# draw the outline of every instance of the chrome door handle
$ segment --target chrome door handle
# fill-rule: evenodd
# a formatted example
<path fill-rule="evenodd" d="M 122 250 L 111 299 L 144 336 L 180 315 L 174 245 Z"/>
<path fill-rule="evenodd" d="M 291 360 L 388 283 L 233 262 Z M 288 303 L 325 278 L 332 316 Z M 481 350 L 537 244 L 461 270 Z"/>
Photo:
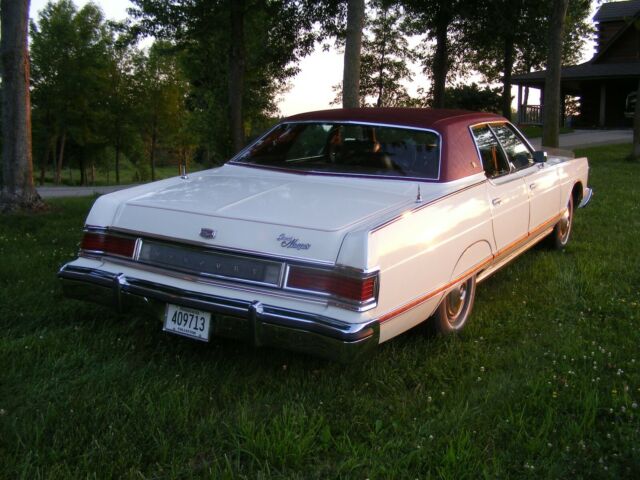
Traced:
<path fill-rule="evenodd" d="M 536 183 L 532 183 L 529 185 L 530 189 L 531 190 L 535 190 L 537 186 Z"/>
<path fill-rule="evenodd" d="M 492 204 L 495 206 L 497 206 L 501 204 L 502 202 L 503 201 L 499 198 L 496 198 L 492 200 Z"/>

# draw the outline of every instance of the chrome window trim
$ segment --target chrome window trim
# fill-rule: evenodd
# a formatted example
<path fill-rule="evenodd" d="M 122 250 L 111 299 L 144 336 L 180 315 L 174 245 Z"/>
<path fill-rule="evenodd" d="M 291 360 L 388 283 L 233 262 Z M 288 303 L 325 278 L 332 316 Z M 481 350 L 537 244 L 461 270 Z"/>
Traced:
<path fill-rule="evenodd" d="M 508 157 L 504 148 L 491 127 L 492 124 L 508 125 L 513 128 L 514 132 L 529 150 L 532 155 L 535 150 L 520 130 L 511 123 L 505 119 L 506 120 L 498 120 L 479 122 L 468 126 L 468 129 L 481 165 L 483 166 L 483 174 L 484 172 L 484 165 L 475 136 L 473 133 L 473 128 L 484 126 L 488 126 L 508 162 Z M 504 177 L 513 173 L 517 170 L 512 170 L 509 172 L 494 178 Z M 492 178 L 487 177 L 485 172 L 485 176 L 490 182 Z M 521 169 L 516 171 L 521 171 L 525 169 Z M 511 162 L 508 163 L 512 166 Z"/>
<path fill-rule="evenodd" d="M 302 121 L 292 121 L 280 122 L 244 148 L 234 156 L 226 163 L 232 165 L 262 169 L 283 171 L 289 173 L 322 175 L 327 176 L 350 177 L 380 179 L 387 179 L 411 181 L 422 181 L 439 182 L 442 171 L 442 157 L 443 143 L 442 135 L 434 129 L 396 124 L 350 120 L 304 120 Z M 279 127 L 292 124 L 319 124 L 317 123 L 332 124 L 343 124 L 372 126 L 388 128 L 395 128 L 418 131 L 433 133 L 437 136 L 439 142 L 438 171 L 437 177 L 408 177 L 384 175 L 343 173 L 335 172 L 323 172 L 310 170 L 306 171 L 294 171 L 284 168 L 278 168 L 246 163 L 238 160 L 243 155 L 261 140 Z"/>

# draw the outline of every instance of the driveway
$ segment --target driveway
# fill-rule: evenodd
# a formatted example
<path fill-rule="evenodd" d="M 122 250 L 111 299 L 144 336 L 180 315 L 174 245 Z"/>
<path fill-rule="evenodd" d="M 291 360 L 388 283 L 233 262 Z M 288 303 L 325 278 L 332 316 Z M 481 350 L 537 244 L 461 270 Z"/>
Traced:
<path fill-rule="evenodd" d="M 559 148 L 571 149 L 611 144 L 631 143 L 633 138 L 633 133 L 631 129 L 626 129 L 622 130 L 574 130 L 574 132 L 560 135 L 559 142 Z M 535 148 L 539 148 L 541 144 L 541 138 L 537 138 L 530 141 Z"/>

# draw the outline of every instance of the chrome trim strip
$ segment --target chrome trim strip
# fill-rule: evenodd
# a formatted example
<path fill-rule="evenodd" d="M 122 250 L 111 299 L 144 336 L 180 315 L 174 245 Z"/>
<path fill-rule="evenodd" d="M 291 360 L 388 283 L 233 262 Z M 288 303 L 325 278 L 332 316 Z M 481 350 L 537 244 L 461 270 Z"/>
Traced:
<path fill-rule="evenodd" d="M 326 298 L 320 298 L 316 295 L 312 296 L 308 295 L 294 294 L 280 288 L 273 287 L 267 288 L 230 281 L 219 280 L 190 274 L 182 272 L 165 269 L 131 261 L 127 259 L 111 257 L 106 258 L 98 257 L 86 257 L 108 262 L 115 265 L 119 265 L 150 273 L 157 274 L 203 285 L 208 285 L 226 288 L 238 291 L 272 296 L 278 298 L 307 301 L 316 304 L 327 305 Z"/>
<path fill-rule="evenodd" d="M 369 233 L 374 233 L 402 219 L 406 215 L 411 213 L 412 214 L 438 202 L 446 199 L 452 196 L 467 190 L 484 184 L 487 180 L 485 177 L 484 179 L 438 197 L 427 202 L 416 205 L 412 203 L 413 207 L 402 212 L 389 219 L 382 223 L 375 226 L 369 230 Z"/>
<path fill-rule="evenodd" d="M 91 301 L 113 307 L 120 311 L 127 311 L 135 307 L 143 307 L 158 311 L 164 304 L 171 303 L 208 311 L 216 315 L 212 325 L 212 335 L 243 339 L 257 346 L 268 345 L 296 350 L 341 361 L 354 361 L 373 349 L 379 342 L 380 323 L 372 319 L 359 323 L 348 323 L 334 318 L 251 301 L 241 300 L 184 290 L 135 278 L 90 268 L 73 266 L 68 264 L 61 268 L 58 274 L 66 297 Z"/>
<path fill-rule="evenodd" d="M 593 189 L 588 187 L 585 188 L 586 193 L 583 197 L 579 205 L 578 204 L 578 208 L 583 208 L 587 206 L 590 202 L 593 195 Z"/>
<path fill-rule="evenodd" d="M 243 149 L 226 163 L 233 165 L 263 169 L 283 171 L 287 173 L 310 174 L 327 176 L 381 179 L 385 179 L 413 181 L 439 182 L 442 170 L 442 151 L 443 149 L 442 136 L 439 132 L 433 129 L 397 124 L 382 123 L 350 120 L 304 120 L 300 121 L 292 121 L 280 122 Z M 406 177 L 365 174 L 360 174 L 314 171 L 294 171 L 284 168 L 277 168 L 247 163 L 237 160 L 241 157 L 256 144 L 276 129 L 284 125 L 297 124 L 318 124 L 316 123 L 333 124 L 338 124 L 361 125 L 403 129 L 433 133 L 439 138 L 438 176 L 434 178 L 418 177 Z"/>

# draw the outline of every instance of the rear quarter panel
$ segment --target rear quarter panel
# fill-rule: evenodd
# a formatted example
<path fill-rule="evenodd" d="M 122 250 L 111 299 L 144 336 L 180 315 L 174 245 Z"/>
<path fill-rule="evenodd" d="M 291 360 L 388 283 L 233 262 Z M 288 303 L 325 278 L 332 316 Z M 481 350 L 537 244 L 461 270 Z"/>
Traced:
<path fill-rule="evenodd" d="M 380 292 L 376 311 L 381 323 L 381 341 L 385 341 L 421 322 L 433 313 L 448 286 L 462 276 L 466 276 L 479 265 L 491 258 L 493 239 L 491 215 L 485 181 L 483 181 L 432 203 L 417 207 L 401 216 L 398 220 L 374 231 L 370 235 L 368 264 L 378 266 L 380 270 Z"/>

